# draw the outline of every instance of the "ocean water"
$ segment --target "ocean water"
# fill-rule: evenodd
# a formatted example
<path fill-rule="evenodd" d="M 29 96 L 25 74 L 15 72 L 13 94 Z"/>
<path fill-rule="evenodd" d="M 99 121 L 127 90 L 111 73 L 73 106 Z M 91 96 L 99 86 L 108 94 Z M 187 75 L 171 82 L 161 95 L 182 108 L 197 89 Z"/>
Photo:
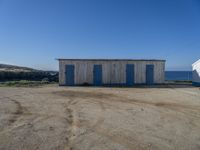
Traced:
<path fill-rule="evenodd" d="M 176 80 L 190 80 L 191 82 L 192 78 L 192 71 L 166 71 L 165 74 L 165 80 L 173 81 Z"/>

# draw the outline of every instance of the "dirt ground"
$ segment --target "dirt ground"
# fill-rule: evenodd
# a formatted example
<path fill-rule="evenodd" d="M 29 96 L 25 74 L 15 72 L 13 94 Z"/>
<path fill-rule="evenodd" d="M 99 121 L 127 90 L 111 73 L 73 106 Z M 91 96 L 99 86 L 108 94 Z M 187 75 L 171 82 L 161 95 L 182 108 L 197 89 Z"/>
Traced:
<path fill-rule="evenodd" d="M 0 150 L 127 150 L 145 150 L 149 149 L 154 150 L 160 149 L 165 150 L 200 150 L 200 88 L 186 87 L 150 88 L 104 88 L 82 87 L 69 87 L 47 86 L 48 87 L 30 88 L 18 88 L 0 87 Z"/>

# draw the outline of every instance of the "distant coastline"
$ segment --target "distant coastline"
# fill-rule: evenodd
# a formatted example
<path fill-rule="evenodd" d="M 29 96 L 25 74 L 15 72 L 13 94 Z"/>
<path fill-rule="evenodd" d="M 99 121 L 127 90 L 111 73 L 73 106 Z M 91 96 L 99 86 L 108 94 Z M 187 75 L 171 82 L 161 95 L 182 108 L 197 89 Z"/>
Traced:
<path fill-rule="evenodd" d="M 191 81 L 192 79 L 192 71 L 165 71 L 165 80 L 172 81 L 177 81 L 179 80 L 184 81 L 182 80 L 187 81 Z"/>

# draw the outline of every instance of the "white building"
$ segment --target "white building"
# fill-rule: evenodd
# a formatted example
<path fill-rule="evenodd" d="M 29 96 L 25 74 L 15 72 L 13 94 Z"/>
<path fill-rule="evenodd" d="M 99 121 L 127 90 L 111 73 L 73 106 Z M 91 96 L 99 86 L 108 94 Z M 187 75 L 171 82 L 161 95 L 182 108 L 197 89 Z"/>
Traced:
<path fill-rule="evenodd" d="M 198 86 L 200 86 L 200 58 L 199 60 L 192 64 L 193 76 L 193 85 Z"/>

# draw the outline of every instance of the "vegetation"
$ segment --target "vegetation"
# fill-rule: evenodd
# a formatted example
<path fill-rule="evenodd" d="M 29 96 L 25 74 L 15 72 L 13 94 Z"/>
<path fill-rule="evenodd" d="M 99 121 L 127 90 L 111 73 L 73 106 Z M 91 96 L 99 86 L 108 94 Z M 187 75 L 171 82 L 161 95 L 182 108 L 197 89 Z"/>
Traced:
<path fill-rule="evenodd" d="M 47 79 L 40 81 L 32 81 L 24 80 L 16 81 L 12 81 L 0 82 L 0 87 L 34 87 L 44 85 L 56 83 L 57 82 L 50 82 L 45 80 Z"/>
<path fill-rule="evenodd" d="M 11 65 L 0 64 L 0 86 L 35 86 L 58 82 L 58 72 L 54 71 L 48 71 L 36 70 L 31 68 L 15 66 Z"/>
<path fill-rule="evenodd" d="M 16 82 L 20 84 L 28 84 L 26 83 L 21 83 L 21 79 L 23 81 L 34 81 L 36 83 L 37 83 L 36 81 L 41 82 L 43 83 L 44 81 L 53 82 L 58 82 L 58 72 L 56 71 L 46 71 L 38 70 L 26 67 L 17 66 L 5 64 L 0 64 L 0 82 L 5 82 L 5 84 L 9 83 L 10 84 L 14 84 Z M 14 82 L 11 82 L 12 81 Z"/>
<path fill-rule="evenodd" d="M 35 72 L 17 72 L 5 71 L 1 71 L 0 74 L 0 81 L 6 81 L 23 80 L 40 81 L 44 79 L 45 78 L 49 80 L 47 81 L 53 82 L 51 81 L 58 82 L 58 73 L 56 72 L 39 71 L 37 72 L 33 71 Z"/>

